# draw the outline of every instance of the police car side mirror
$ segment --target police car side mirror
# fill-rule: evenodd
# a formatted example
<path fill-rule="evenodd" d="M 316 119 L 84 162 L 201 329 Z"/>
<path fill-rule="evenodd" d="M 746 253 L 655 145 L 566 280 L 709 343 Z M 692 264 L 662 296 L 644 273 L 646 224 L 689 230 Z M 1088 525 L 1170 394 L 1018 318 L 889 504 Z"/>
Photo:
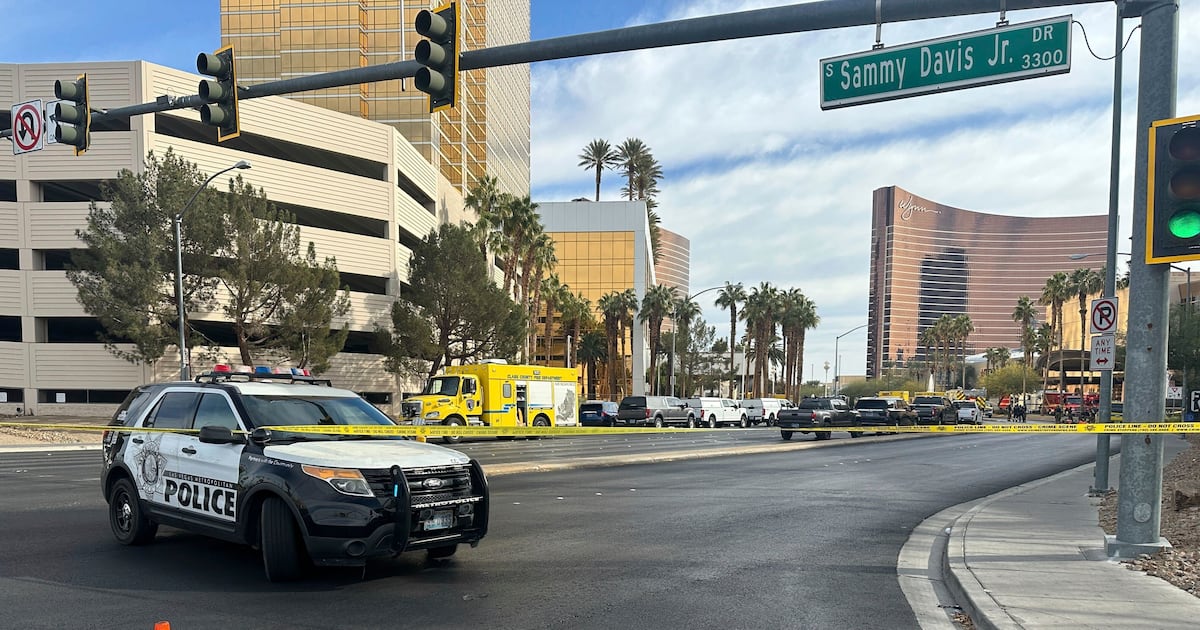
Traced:
<path fill-rule="evenodd" d="M 260 446 L 264 446 L 271 441 L 272 433 L 270 429 L 262 428 L 256 428 L 250 435 L 250 441 L 255 444 Z"/>
<path fill-rule="evenodd" d="M 229 427 L 214 425 L 207 425 L 200 428 L 199 433 L 199 439 L 201 443 L 216 444 L 238 444 L 245 443 L 245 438 L 242 434 L 234 435 Z"/>

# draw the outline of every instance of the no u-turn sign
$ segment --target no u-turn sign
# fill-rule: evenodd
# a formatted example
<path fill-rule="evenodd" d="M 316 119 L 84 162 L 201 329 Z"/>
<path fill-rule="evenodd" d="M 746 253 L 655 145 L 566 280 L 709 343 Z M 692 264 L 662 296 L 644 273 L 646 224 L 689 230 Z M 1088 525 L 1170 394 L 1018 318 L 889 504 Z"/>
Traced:
<path fill-rule="evenodd" d="M 44 147 L 44 124 L 41 99 L 31 101 L 15 105 L 11 108 L 11 124 L 14 155 L 40 150 Z"/>

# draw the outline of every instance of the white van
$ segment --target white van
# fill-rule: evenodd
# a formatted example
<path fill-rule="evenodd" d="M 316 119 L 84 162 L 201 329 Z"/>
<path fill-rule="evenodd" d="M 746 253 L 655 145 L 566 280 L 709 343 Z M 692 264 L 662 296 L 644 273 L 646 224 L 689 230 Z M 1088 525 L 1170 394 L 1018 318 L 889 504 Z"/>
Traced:
<path fill-rule="evenodd" d="M 712 397 L 700 397 L 685 399 L 688 406 L 697 410 L 697 418 L 698 424 L 712 428 L 724 425 L 745 427 L 749 426 L 746 412 L 733 399 Z"/>
<path fill-rule="evenodd" d="M 741 400 L 741 407 L 746 413 L 748 421 L 755 424 L 764 423 L 768 426 L 774 426 L 779 409 L 795 407 L 790 400 L 779 398 L 754 398 Z"/>

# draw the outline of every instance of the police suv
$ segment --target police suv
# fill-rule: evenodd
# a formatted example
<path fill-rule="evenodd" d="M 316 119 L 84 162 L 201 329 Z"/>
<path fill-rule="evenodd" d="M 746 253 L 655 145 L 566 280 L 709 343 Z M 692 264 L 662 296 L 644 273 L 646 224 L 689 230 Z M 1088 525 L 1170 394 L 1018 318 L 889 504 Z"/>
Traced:
<path fill-rule="evenodd" d="M 190 382 L 151 384 L 133 390 L 118 410 L 103 437 L 102 489 L 109 506 L 109 522 L 117 541 L 131 546 L 151 542 L 160 523 L 260 548 L 269 581 L 296 580 L 308 562 L 322 566 L 362 566 L 371 558 L 424 549 L 432 559 L 452 556 L 461 542 L 476 546 L 488 529 L 489 492 L 484 473 L 478 462 L 454 450 L 401 437 L 354 435 L 351 426 L 394 426 L 391 419 L 352 391 L 337 389 L 301 370 L 232 368 L 222 365 Z M 287 426 L 328 425 L 328 433 L 288 431 Z"/>

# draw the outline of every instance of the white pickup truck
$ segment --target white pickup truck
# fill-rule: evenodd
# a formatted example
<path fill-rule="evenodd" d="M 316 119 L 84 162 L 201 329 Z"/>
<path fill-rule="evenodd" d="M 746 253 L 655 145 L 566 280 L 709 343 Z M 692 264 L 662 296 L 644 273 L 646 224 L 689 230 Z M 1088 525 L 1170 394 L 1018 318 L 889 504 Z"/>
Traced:
<path fill-rule="evenodd" d="M 746 411 L 740 407 L 736 401 L 726 398 L 708 397 L 686 398 L 687 405 L 695 410 L 698 424 L 712 428 L 723 426 L 739 426 L 744 428 L 750 425 Z"/>

